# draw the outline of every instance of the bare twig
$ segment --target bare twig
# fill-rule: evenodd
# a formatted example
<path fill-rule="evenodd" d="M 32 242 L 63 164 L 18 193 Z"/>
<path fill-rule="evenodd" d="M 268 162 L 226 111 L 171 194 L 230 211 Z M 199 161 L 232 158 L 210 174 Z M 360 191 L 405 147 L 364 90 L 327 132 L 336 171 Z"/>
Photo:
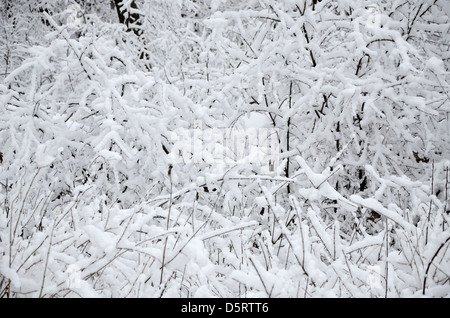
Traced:
<path fill-rule="evenodd" d="M 448 210 L 448 206 L 447 206 L 449 199 L 448 193 L 449 185 L 449 166 L 447 166 L 446 169 L 446 174 L 445 193 L 445 197 L 444 199 L 445 201 L 443 210 L 442 215 L 443 220 L 442 221 L 442 231 L 444 231 L 444 225 L 446 221 L 445 216 Z"/>
<path fill-rule="evenodd" d="M 269 298 L 271 298 L 271 294 L 274 286 L 272 286 L 272 288 L 270 292 L 269 291 L 256 265 L 253 260 L 253 257 L 250 257 L 250 260 L 257 273 L 260 280 L 261 281 L 265 291 Z"/>
<path fill-rule="evenodd" d="M 425 295 L 426 285 L 427 278 L 430 267 L 434 260 L 437 256 L 440 251 L 445 245 L 449 240 L 450 242 L 450 235 L 440 246 L 436 251 L 435 253 L 428 264 L 425 273 L 423 283 L 423 287 L 422 294 Z"/>
<path fill-rule="evenodd" d="M 45 264 L 44 268 L 42 281 L 40 290 L 39 295 L 39 299 L 40 297 L 41 299 L 46 277 L 46 274 L 49 258 L 52 245 L 53 233 L 56 225 L 56 221 L 54 221 L 54 222 L 50 236 L 49 248 L 48 249 Z"/>
<path fill-rule="evenodd" d="M 25 203 L 26 200 L 28 196 L 32 186 L 37 176 L 41 170 L 41 168 L 38 168 L 37 172 L 34 175 L 30 183 L 24 198 L 23 198 L 21 207 L 19 211 L 18 219 L 17 219 L 13 234 L 13 236 L 12 240 L 14 241 L 14 238 L 16 234 L 17 228 L 19 224 L 20 219 L 24 209 Z"/>
<path fill-rule="evenodd" d="M 423 5 L 423 3 L 421 3 L 412 21 L 410 25 L 408 25 L 407 32 L 407 36 L 406 40 L 407 42 L 410 37 L 410 33 L 412 30 L 413 24 L 414 26 L 415 20 L 416 20 Z"/>
<path fill-rule="evenodd" d="M 172 165 L 170 165 L 168 170 L 169 182 L 170 180 L 169 204 L 167 220 L 166 225 L 166 231 L 170 230 L 169 229 L 170 223 L 170 217 L 173 200 L 172 199 L 173 185 L 171 173 L 172 169 Z M 162 283 L 165 263 L 165 256 L 167 245 L 168 240 L 168 236 L 166 236 L 165 239 L 163 251 L 161 266 L 160 281 L 160 286 Z"/>
<path fill-rule="evenodd" d="M 299 211 L 298 213 L 297 204 L 295 198 L 291 197 L 291 203 L 294 208 L 295 211 L 298 219 L 299 221 L 299 226 L 301 238 L 302 250 L 302 257 L 301 264 L 304 268 L 305 262 L 305 247 L 304 236 L 302 226 L 302 221 Z"/>
<path fill-rule="evenodd" d="M 427 216 L 427 222 L 425 238 L 425 246 L 428 242 L 428 237 L 430 221 L 430 217 L 432 208 L 432 199 L 430 199 L 428 215 Z M 432 162 L 432 166 L 431 183 L 431 195 L 434 195 L 434 159 Z"/>
<path fill-rule="evenodd" d="M 388 260 L 389 250 L 389 235 L 388 222 L 388 218 L 386 218 L 385 221 L 386 232 L 385 253 L 385 298 L 387 298 L 388 292 L 388 274 L 389 264 Z"/>

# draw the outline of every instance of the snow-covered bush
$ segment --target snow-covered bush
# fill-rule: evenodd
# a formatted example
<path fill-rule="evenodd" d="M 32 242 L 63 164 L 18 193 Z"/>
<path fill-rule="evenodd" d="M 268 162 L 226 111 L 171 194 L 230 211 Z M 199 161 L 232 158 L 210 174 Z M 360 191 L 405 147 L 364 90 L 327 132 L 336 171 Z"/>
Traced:
<path fill-rule="evenodd" d="M 3 62 L 4 80 L 0 85 L 0 297 L 404 297 L 417 296 L 448 297 L 450 293 L 449 212 L 450 208 L 449 87 L 448 45 L 449 9 L 444 1 L 374 2 L 322 1 L 312 6 L 310 1 L 154 1 L 125 3 L 124 9 L 139 13 L 141 32 L 132 33 L 113 19 L 115 12 L 95 2 L 77 4 L 79 24 L 67 24 L 67 4 L 53 0 L 30 21 L 38 21 L 50 31 L 32 35 L 40 45 L 19 43 L 28 50 L 21 57 L 15 50 L 16 63 Z M 279 162 L 275 172 L 267 174 L 247 160 L 178 160 L 177 131 L 191 134 L 185 155 L 209 138 L 213 127 L 224 135 L 232 129 L 243 131 L 256 127 L 276 132 Z M 0 44 L 1 52 L 7 52 L 12 42 L 5 38 Z"/>

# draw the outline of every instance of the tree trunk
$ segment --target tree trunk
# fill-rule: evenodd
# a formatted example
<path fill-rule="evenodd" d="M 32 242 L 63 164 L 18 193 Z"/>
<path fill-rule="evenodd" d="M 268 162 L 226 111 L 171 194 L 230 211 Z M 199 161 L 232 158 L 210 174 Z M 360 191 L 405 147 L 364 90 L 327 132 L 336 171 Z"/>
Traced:
<path fill-rule="evenodd" d="M 130 10 L 131 8 L 133 12 L 129 12 L 129 10 L 124 10 L 122 9 L 123 3 L 122 5 L 123 0 L 114 0 L 114 2 L 117 12 L 119 20 L 119 22 L 126 25 L 127 27 L 127 31 L 130 32 L 130 31 L 134 33 L 138 36 L 142 35 L 142 31 L 139 27 L 141 26 L 140 18 L 140 14 L 137 12 L 138 8 L 134 0 L 133 0 L 130 5 Z"/>

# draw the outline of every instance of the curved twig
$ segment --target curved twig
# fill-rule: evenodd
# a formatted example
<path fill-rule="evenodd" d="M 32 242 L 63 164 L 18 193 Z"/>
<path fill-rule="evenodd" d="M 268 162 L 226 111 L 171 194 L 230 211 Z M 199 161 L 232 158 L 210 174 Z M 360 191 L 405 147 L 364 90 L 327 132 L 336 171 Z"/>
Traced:
<path fill-rule="evenodd" d="M 447 242 L 450 241 L 450 235 L 440 246 L 436 251 L 432 258 L 431 259 L 427 266 L 427 268 L 425 272 L 425 275 L 423 283 L 423 289 L 422 294 L 425 295 L 426 283 L 427 278 L 430 267 L 434 260 L 435 259 L 442 248 L 443 247 L 444 247 Z"/>

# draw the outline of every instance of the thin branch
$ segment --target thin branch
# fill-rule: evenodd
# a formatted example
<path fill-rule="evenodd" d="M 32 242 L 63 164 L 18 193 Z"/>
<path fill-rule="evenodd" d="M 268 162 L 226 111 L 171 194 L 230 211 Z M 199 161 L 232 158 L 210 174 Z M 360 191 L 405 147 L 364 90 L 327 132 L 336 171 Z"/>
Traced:
<path fill-rule="evenodd" d="M 169 229 L 170 223 L 170 217 L 173 200 L 172 196 L 173 190 L 173 185 L 171 173 L 173 165 L 170 165 L 168 170 L 168 174 L 170 183 L 169 202 L 168 214 L 167 218 L 166 227 L 166 231 L 170 230 Z M 161 264 L 160 282 L 160 286 L 162 284 L 165 262 L 165 257 L 167 246 L 168 240 L 168 236 L 166 236 L 165 239 Z"/>
<path fill-rule="evenodd" d="M 440 246 L 436 251 L 435 253 L 428 264 L 426 269 L 424 278 L 423 283 L 423 289 L 422 294 L 425 295 L 426 285 L 427 278 L 429 269 L 435 258 L 436 258 L 440 251 L 445 245 L 449 240 L 450 242 L 450 235 Z"/>
<path fill-rule="evenodd" d="M 49 258 L 52 245 L 53 233 L 56 225 L 56 221 L 54 221 L 53 224 L 52 230 L 50 235 L 50 239 L 49 246 L 47 253 L 46 260 L 44 268 L 42 281 L 40 290 L 39 295 L 39 299 L 40 297 L 41 299 L 46 277 L 46 274 Z"/>
<path fill-rule="evenodd" d="M 265 283 L 256 265 L 253 260 L 253 257 L 250 257 L 250 260 L 257 273 L 260 280 L 261 281 L 265 291 L 269 298 L 271 298 L 271 292 L 269 292 Z M 273 291 L 273 286 L 272 289 Z"/>

